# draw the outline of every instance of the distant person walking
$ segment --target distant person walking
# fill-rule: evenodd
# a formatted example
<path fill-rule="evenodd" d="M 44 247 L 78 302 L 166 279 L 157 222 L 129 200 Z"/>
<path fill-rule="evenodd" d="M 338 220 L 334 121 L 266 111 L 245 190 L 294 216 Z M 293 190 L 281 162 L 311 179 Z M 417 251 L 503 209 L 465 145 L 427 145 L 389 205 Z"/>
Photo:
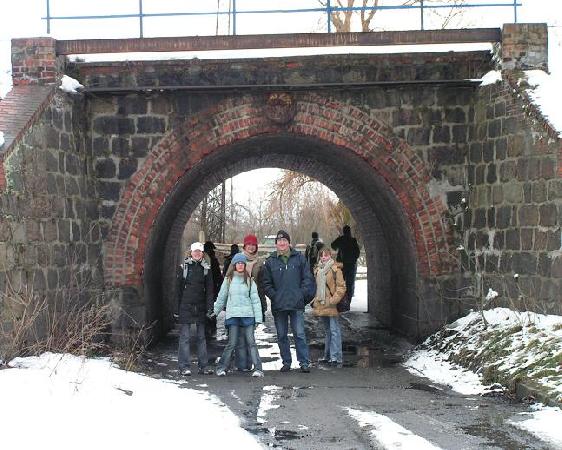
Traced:
<path fill-rule="evenodd" d="M 332 249 L 337 250 L 337 261 L 343 263 L 343 270 L 342 270 L 346 285 L 347 292 L 350 300 L 353 298 L 354 292 L 354 287 L 357 268 L 357 260 L 360 255 L 360 250 L 356 238 L 352 237 L 349 225 L 345 225 L 342 230 L 343 235 L 335 239 L 331 244 Z"/>
<path fill-rule="evenodd" d="M 311 233 L 312 241 L 307 247 L 305 253 L 305 257 L 310 267 L 311 272 L 314 273 L 314 268 L 318 261 L 318 250 L 323 244 L 322 240 L 319 237 L 318 233 L 315 231 Z"/>
<path fill-rule="evenodd" d="M 339 320 L 339 314 L 337 306 L 345 295 L 346 287 L 341 268 L 341 264 L 334 261 L 329 247 L 322 247 L 319 251 L 319 261 L 315 269 L 315 277 L 317 289 L 312 305 L 313 307 L 313 314 L 321 318 L 326 333 L 325 337 L 324 356 L 318 361 L 321 363 L 328 363 L 335 367 L 343 367 L 343 362 L 342 341 L 341 330 Z"/>
<path fill-rule="evenodd" d="M 225 257 L 224 262 L 222 275 L 225 276 L 229 266 L 230 266 L 233 257 L 240 252 L 238 244 L 232 244 L 231 246 L 230 253 L 229 255 Z"/>
<path fill-rule="evenodd" d="M 266 260 L 264 264 L 262 280 L 264 291 L 271 301 L 271 308 L 277 332 L 277 338 L 282 360 L 281 372 L 289 372 L 292 361 L 288 336 L 289 319 L 295 341 L 296 352 L 301 371 L 306 373 L 310 372 L 309 352 L 304 325 L 304 312 L 305 304 L 312 300 L 316 290 L 315 283 L 304 255 L 298 252 L 290 247 L 290 236 L 286 231 L 280 230 L 275 237 L 276 250 Z"/>
<path fill-rule="evenodd" d="M 179 290 L 177 315 L 180 326 L 180 332 L 178 350 L 178 362 L 180 374 L 186 376 L 192 375 L 190 368 L 191 362 L 190 343 L 191 325 L 196 324 L 196 331 L 198 362 L 198 372 L 207 374 L 208 357 L 206 343 L 205 327 L 206 313 L 213 304 L 214 290 L 210 264 L 203 257 L 204 245 L 199 242 L 194 242 L 190 248 L 191 252 L 179 269 L 178 278 Z"/>
<path fill-rule="evenodd" d="M 205 257 L 208 258 L 210 264 L 213 281 L 214 296 L 212 301 L 215 301 L 223 281 L 223 276 L 221 272 L 220 265 L 215 253 L 216 247 L 212 241 L 205 241 L 204 248 Z M 212 319 L 206 318 L 206 334 L 207 338 L 211 338 L 216 337 L 217 323 L 216 318 Z"/>
<path fill-rule="evenodd" d="M 234 256 L 213 308 L 211 315 L 218 315 L 226 304 L 226 317 L 225 324 L 228 328 L 229 339 L 221 357 L 216 372 L 217 376 L 225 376 L 234 351 L 238 344 L 239 336 L 242 335 L 249 351 L 254 370 L 252 377 L 264 377 L 262 366 L 254 336 L 255 325 L 262 322 L 263 314 L 258 293 L 257 284 L 246 271 L 247 258 L 242 252 Z"/>

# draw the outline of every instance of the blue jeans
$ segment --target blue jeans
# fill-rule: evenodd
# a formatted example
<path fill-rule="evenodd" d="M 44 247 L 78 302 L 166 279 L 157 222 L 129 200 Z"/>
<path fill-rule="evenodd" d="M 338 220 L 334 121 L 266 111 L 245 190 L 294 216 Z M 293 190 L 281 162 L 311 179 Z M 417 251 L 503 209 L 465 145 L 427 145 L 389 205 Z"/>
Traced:
<path fill-rule="evenodd" d="M 341 330 L 338 317 L 336 316 L 332 317 L 325 316 L 321 317 L 326 334 L 325 338 L 324 359 L 330 361 L 334 361 L 341 364 L 343 361 L 342 347 Z"/>
<path fill-rule="evenodd" d="M 242 335 L 244 339 L 245 346 L 249 351 L 251 361 L 254 366 L 254 370 L 262 370 L 262 365 L 258 350 L 254 336 L 254 325 L 244 327 L 235 325 L 229 325 L 229 339 L 218 364 L 218 369 L 227 370 L 230 364 L 233 352 L 239 344 L 239 336 Z"/>
<path fill-rule="evenodd" d="M 283 364 L 290 366 L 292 361 L 288 333 L 288 325 L 290 317 L 291 326 L 295 343 L 297 358 L 301 367 L 308 367 L 310 363 L 308 346 L 304 326 L 304 312 L 301 310 L 293 310 L 289 311 L 280 311 L 273 313 L 275 326 L 277 331 L 277 339 Z"/>
<path fill-rule="evenodd" d="M 250 363 L 251 357 L 250 350 L 247 345 L 245 337 L 243 333 L 239 333 L 238 342 L 236 347 L 235 358 L 235 365 L 238 370 L 248 370 L 252 368 Z"/>
<path fill-rule="evenodd" d="M 191 324 L 181 324 L 180 329 L 178 355 L 178 363 L 180 371 L 181 370 L 190 368 L 191 363 L 190 340 L 190 334 Z M 205 368 L 208 363 L 208 357 L 206 344 L 205 327 L 205 322 L 199 322 L 196 324 L 197 332 L 196 338 L 197 340 L 197 344 L 198 364 L 199 368 Z"/>

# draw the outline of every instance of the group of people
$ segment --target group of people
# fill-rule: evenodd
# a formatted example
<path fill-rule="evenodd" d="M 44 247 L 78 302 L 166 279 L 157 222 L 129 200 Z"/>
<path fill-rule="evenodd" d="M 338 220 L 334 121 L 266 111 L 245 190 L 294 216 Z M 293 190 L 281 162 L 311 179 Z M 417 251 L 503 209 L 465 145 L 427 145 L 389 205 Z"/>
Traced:
<path fill-rule="evenodd" d="M 197 242 L 191 244 L 190 252 L 178 272 L 179 291 L 178 302 L 178 321 L 180 325 L 178 353 L 178 362 L 181 375 L 191 375 L 190 333 L 191 325 L 195 324 L 198 362 L 198 374 L 210 374 L 214 372 L 208 366 L 206 331 L 208 321 L 216 321 L 216 317 L 225 310 L 225 327 L 228 331 L 228 342 L 215 370 L 216 375 L 225 377 L 233 361 L 239 370 L 253 370 L 252 377 L 264 377 L 262 365 L 254 335 L 256 325 L 264 322 L 267 309 L 266 295 L 270 300 L 282 363 L 281 372 L 290 372 L 292 361 L 288 333 L 290 324 L 293 334 L 298 362 L 303 373 L 310 373 L 310 359 L 304 324 L 305 305 L 311 303 L 313 314 L 321 318 L 326 331 L 324 355 L 319 362 L 342 368 L 343 357 L 338 305 L 344 298 L 351 299 L 356 268 L 346 277 L 346 261 L 356 254 L 354 266 L 359 255 L 357 241 L 351 237 L 350 230 L 346 225 L 341 236 L 332 243 L 332 248 L 339 253 L 334 261 L 331 249 L 323 244 L 317 233 L 313 233 L 313 241 L 304 255 L 291 247 L 289 234 L 281 229 L 276 235 L 275 242 L 276 250 L 264 260 L 258 257 L 258 239 L 252 234 L 245 236 L 242 251 L 236 252 L 234 245 L 221 273 L 214 251 L 214 246 Z"/>

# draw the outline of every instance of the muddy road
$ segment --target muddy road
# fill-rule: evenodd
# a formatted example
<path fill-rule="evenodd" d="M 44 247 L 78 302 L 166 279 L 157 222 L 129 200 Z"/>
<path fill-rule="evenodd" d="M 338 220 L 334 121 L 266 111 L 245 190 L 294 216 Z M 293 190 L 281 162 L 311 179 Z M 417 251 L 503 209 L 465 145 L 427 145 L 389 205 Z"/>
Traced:
<path fill-rule="evenodd" d="M 368 314 L 350 311 L 342 317 L 342 332 L 344 340 L 344 368 L 337 368 L 313 363 L 311 374 L 300 373 L 293 355 L 295 369 L 288 373 L 279 373 L 280 364 L 272 319 L 269 315 L 265 326 L 260 326 L 256 333 L 265 373 L 265 378 L 252 378 L 248 372 L 231 372 L 225 377 L 206 375 L 179 376 L 177 369 L 177 334 L 172 333 L 151 349 L 140 370 L 150 376 L 178 380 L 182 387 L 207 391 L 214 395 L 240 417 L 242 426 L 256 437 L 265 448 L 273 447 L 289 449 L 345 449 L 400 448 L 384 446 L 384 442 L 396 443 L 405 437 L 411 444 L 404 447 L 455 449 L 549 449 L 546 444 L 509 424 L 507 420 L 517 420 L 518 413 L 528 410 L 528 406 L 513 401 L 503 395 L 488 397 L 460 395 L 450 389 L 408 372 L 399 364 L 412 346 L 371 320 Z M 316 361 L 323 353 L 323 330 L 316 320 L 308 317 L 307 325 L 312 361 Z M 209 359 L 214 362 L 220 355 L 227 340 L 219 318 L 218 340 L 209 341 Z M 361 419 L 364 412 L 383 420 L 377 424 Z M 393 423 L 404 429 L 392 434 Z M 214 437 L 209 436 L 210 446 Z"/>

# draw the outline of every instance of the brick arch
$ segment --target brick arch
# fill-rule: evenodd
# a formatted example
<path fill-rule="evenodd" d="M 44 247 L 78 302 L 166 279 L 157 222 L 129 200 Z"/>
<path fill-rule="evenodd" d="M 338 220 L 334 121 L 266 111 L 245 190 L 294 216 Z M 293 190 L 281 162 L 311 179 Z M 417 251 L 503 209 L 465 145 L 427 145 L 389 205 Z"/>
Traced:
<path fill-rule="evenodd" d="M 281 134 L 312 139 L 345 149 L 365 161 L 387 185 L 401 205 L 414 240 L 417 272 L 427 279 L 450 272 L 448 245 L 450 240 L 441 218 L 446 208 L 440 198 L 431 198 L 428 191 L 429 174 L 423 160 L 402 140 L 397 138 L 388 127 L 370 117 L 362 109 L 316 94 L 305 94 L 297 98 L 295 118 L 287 125 L 277 125 L 266 117 L 264 96 L 245 96 L 229 99 L 187 119 L 174 129 L 153 148 L 143 164 L 130 180 L 121 195 L 104 248 L 104 269 L 106 284 L 111 287 L 141 286 L 147 242 L 160 209 L 175 186 L 188 171 L 222 148 L 260 136 L 273 136 Z"/>

